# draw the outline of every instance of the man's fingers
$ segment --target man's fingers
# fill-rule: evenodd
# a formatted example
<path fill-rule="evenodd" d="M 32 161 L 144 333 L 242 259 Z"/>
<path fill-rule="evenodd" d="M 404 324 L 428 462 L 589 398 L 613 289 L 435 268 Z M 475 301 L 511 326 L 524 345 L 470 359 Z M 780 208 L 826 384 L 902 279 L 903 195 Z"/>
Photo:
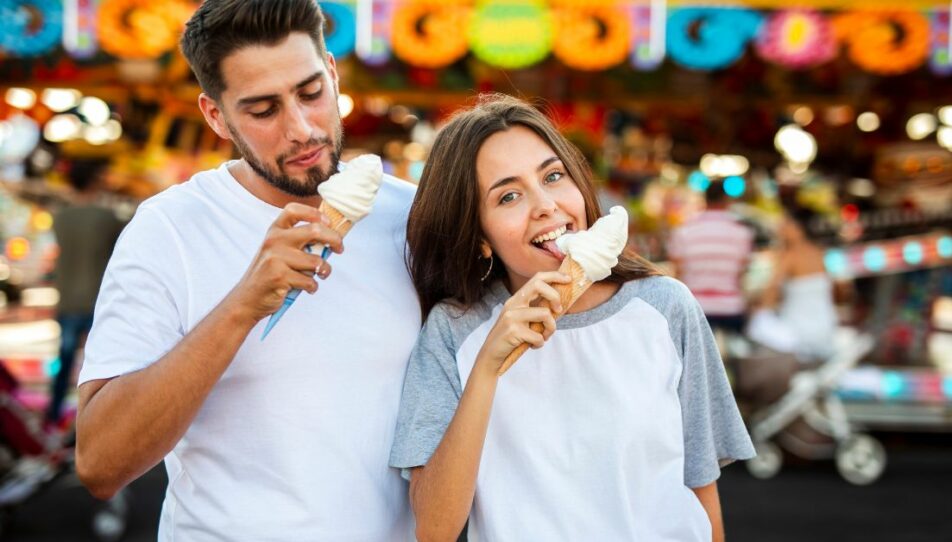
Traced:
<path fill-rule="evenodd" d="M 330 247 L 332 251 L 339 254 L 343 251 L 342 238 L 340 234 L 331 228 L 322 224 L 304 224 L 285 231 L 288 244 L 297 249 L 301 249 L 308 245 L 312 245 L 312 250 L 319 253 L 323 246 L 326 245 Z"/>
<path fill-rule="evenodd" d="M 302 273 L 294 272 L 288 278 L 288 282 L 292 288 L 313 293 L 317 291 L 318 287 L 317 281 L 312 277 Z"/>
<path fill-rule="evenodd" d="M 287 229 L 293 227 L 300 222 L 321 223 L 327 220 L 315 207 L 295 202 L 287 204 L 272 225 L 274 228 Z"/>

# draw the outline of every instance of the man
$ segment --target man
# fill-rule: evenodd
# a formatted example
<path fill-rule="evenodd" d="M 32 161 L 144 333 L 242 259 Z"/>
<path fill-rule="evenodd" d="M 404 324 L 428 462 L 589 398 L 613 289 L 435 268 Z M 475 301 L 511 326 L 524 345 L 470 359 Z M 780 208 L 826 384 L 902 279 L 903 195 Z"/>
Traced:
<path fill-rule="evenodd" d="M 707 209 L 673 231 L 668 248 L 677 275 L 694 294 L 705 313 L 712 329 L 741 333 L 745 324 L 746 304 L 741 282 L 753 251 L 753 231 L 728 210 L 730 200 L 720 180 L 712 180 L 705 193 Z"/>
<path fill-rule="evenodd" d="M 92 324 L 94 304 L 106 266 L 122 226 L 121 222 L 113 211 L 97 202 L 106 164 L 100 160 L 75 160 L 70 166 L 68 178 L 76 192 L 72 202 L 54 214 L 53 227 L 60 250 L 54 275 L 54 282 L 60 295 L 57 311 L 57 320 L 61 328 L 60 365 L 51 385 L 51 399 L 45 420 L 50 424 L 58 424 L 62 413 L 62 406 L 70 385 L 76 352 L 84 335 L 88 333 Z"/>
<path fill-rule="evenodd" d="M 322 33 L 323 16 L 313 0 L 205 0 L 187 24 L 181 47 L 203 89 L 198 105 L 215 133 L 233 142 L 243 158 L 197 175 L 144 203 L 121 238 L 107 271 L 81 377 L 76 470 L 95 496 L 107 497 L 164 458 L 170 481 L 160 521 L 159 540 L 399 541 L 413 539 L 406 484 L 387 463 L 407 360 L 420 325 L 418 304 L 404 263 L 405 221 L 414 190 L 408 184 L 386 177 L 370 215 L 353 227 L 344 244 L 319 213 L 316 187 L 336 171 L 342 143 L 336 64 L 326 51 Z M 293 287 L 306 290 L 273 331 L 262 341 L 264 322 Z M 333 275 L 330 264 L 303 250 L 306 245 L 329 245 L 335 253 Z"/>

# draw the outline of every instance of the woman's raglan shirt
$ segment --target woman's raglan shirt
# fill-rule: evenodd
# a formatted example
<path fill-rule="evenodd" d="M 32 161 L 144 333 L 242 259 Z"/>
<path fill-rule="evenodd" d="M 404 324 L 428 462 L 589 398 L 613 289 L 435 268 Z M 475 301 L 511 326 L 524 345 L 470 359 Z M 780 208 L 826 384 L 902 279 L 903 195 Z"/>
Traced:
<path fill-rule="evenodd" d="M 719 478 L 721 465 L 755 455 L 732 394 L 713 337 L 700 306 L 682 283 L 663 276 L 627 282 L 611 299 L 589 311 L 562 316 L 557 331 L 540 350 L 529 350 L 498 384 L 481 461 L 468 530 L 469 541 L 520 540 L 529 534 L 538 540 L 710 540 L 712 526 L 692 489 L 710 484 Z M 425 465 L 438 446 L 454 414 L 477 355 L 510 294 L 497 282 L 484 299 L 467 311 L 442 302 L 431 313 L 410 359 L 390 463 L 402 470 Z"/>

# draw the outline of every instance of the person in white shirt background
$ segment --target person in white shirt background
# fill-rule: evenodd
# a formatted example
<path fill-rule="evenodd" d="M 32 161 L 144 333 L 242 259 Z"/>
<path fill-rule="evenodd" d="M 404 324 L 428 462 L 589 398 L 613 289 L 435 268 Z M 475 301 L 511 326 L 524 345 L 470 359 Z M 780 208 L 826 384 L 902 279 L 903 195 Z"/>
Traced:
<path fill-rule="evenodd" d="M 405 481 L 387 464 L 408 357 L 420 328 L 419 307 L 404 261 L 406 215 L 413 196 L 413 185 L 385 176 L 371 214 L 352 228 L 345 245 L 320 212 L 317 186 L 338 170 L 343 141 L 336 63 L 324 46 L 322 13 L 314 0 L 205 0 L 188 22 L 180 45 L 203 90 L 198 106 L 216 134 L 232 141 L 242 158 L 200 173 L 143 203 L 122 235 L 106 272 L 80 378 L 76 465 L 79 476 L 94 495 L 105 499 L 164 459 L 169 481 L 159 526 L 159 540 L 412 541 L 413 527 Z M 279 308 L 290 289 L 306 290 L 266 340 L 260 340 L 265 318 Z M 328 245 L 337 255 L 333 266 L 303 249 L 308 245 Z"/>
<path fill-rule="evenodd" d="M 724 540 L 716 481 L 725 462 L 753 457 L 753 448 L 735 403 L 705 315 L 684 284 L 659 274 L 632 252 L 623 253 L 608 279 L 595 283 L 556 323 L 548 309 L 537 306 L 540 299 L 561 306 L 553 284 L 565 284 L 557 254 L 533 241 L 549 231 L 585 231 L 600 215 L 590 170 L 581 155 L 540 111 L 515 98 L 489 95 L 471 109 L 458 113 L 438 134 L 411 209 L 407 235 L 410 268 L 426 322 L 410 360 L 390 463 L 409 479 L 419 541 L 454 540 L 464 531 L 470 542 L 508 540 Z M 503 375 L 497 375 L 508 353 L 524 341 L 534 347 Z M 545 324 L 541 334 L 530 329 L 532 321 Z"/>

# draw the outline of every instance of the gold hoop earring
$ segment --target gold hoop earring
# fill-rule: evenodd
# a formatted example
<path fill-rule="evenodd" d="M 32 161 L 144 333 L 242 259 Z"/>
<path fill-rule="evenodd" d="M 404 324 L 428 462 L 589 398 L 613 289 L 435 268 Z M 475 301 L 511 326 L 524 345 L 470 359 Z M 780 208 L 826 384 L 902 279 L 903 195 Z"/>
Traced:
<path fill-rule="evenodd" d="M 489 266 L 486 272 L 481 278 L 481 282 L 483 282 L 489 277 L 493 267 L 494 257 L 493 259 L 493 254 L 491 254 L 489 260 L 490 261 Z"/>

